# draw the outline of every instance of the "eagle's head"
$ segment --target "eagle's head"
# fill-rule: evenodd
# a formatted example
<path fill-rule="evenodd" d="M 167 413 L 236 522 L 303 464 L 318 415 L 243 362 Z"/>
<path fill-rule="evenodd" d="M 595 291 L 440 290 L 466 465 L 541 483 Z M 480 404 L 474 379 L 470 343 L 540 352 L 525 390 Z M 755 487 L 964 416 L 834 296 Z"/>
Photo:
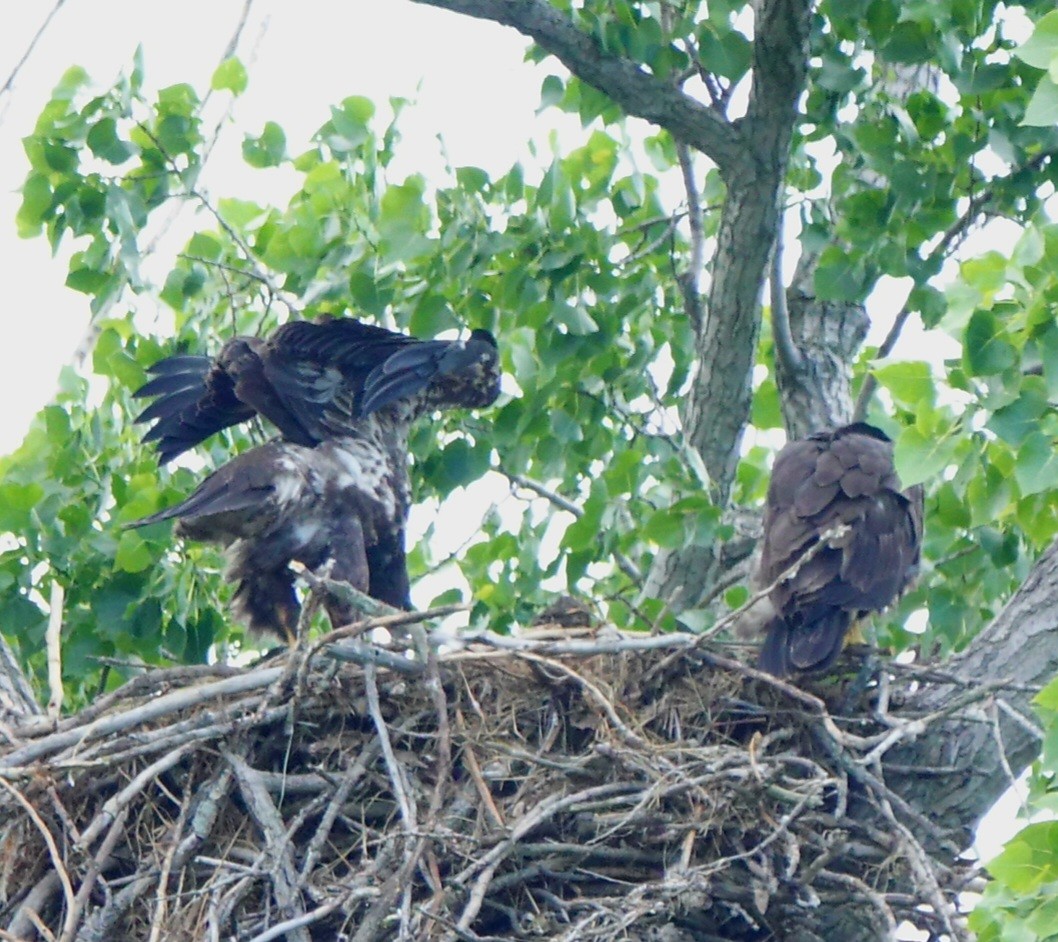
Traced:
<path fill-rule="evenodd" d="M 500 392 L 500 366 L 496 340 L 488 330 L 475 329 L 468 338 L 452 341 L 421 341 L 398 350 L 374 368 L 367 377 L 358 405 L 358 414 L 361 418 L 393 406 L 404 421 L 439 409 L 458 408 L 480 408 L 493 404 Z"/>
<path fill-rule="evenodd" d="M 484 329 L 474 329 L 467 340 L 453 344 L 451 349 L 443 356 L 438 366 L 438 372 L 428 393 L 432 405 L 439 407 L 483 408 L 491 405 L 499 396 L 501 376 L 497 343 L 492 333 Z"/>

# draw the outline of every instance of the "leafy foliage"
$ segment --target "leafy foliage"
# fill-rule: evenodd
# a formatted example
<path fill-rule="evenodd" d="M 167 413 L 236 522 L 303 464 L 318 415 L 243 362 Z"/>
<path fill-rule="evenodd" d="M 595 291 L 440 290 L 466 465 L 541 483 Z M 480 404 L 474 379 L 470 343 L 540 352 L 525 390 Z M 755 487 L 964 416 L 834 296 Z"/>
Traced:
<path fill-rule="evenodd" d="M 970 918 L 970 923 L 981 942 L 1016 939 L 1020 942 L 1044 942 L 1058 938 L 1058 823 L 1054 816 L 1058 810 L 1058 678 L 1036 696 L 1035 703 L 1044 725 L 1045 737 L 1041 757 L 1033 767 L 1030 778 L 1030 790 L 1025 809 L 1030 820 L 986 867 L 992 879 Z"/>
<path fill-rule="evenodd" d="M 475 166 L 450 167 L 442 180 L 394 176 L 402 101 L 384 115 L 361 96 L 335 104 L 310 143 L 294 141 L 272 120 L 242 139 L 248 178 L 280 167 L 296 182 L 285 207 L 230 193 L 212 203 L 198 187 L 206 152 L 199 90 L 182 84 L 148 93 L 139 60 L 114 86 L 99 93 L 78 67 L 65 73 L 25 145 L 30 168 L 17 221 L 21 234 L 75 242 L 67 284 L 87 296 L 98 334 L 91 366 L 106 390 L 71 372 L 21 449 L 3 462 L 2 623 L 38 672 L 48 581 L 61 578 L 68 592 L 66 671 L 80 692 L 115 681 L 92 667 L 91 657 L 202 659 L 211 644 L 239 639 L 218 605 L 217 556 L 199 545 L 174 552 L 168 528 L 120 532 L 119 525 L 185 495 L 197 475 L 189 468 L 159 473 L 129 422 L 144 367 L 174 347 L 215 349 L 231 333 L 266 331 L 288 316 L 359 315 L 423 334 L 484 325 L 500 336 L 509 394 L 489 413 L 418 428 L 412 443 L 417 501 L 443 500 L 491 470 L 534 479 L 581 508 L 576 519 L 536 498 L 527 513 L 483 512 L 479 537 L 455 558 L 479 607 L 499 627 L 529 620 L 552 588 L 589 589 L 621 626 L 675 621 L 612 561 L 617 553 L 645 572 L 657 551 L 724 540 L 732 533 L 708 497 L 700 465 L 678 436 L 683 393 L 697 361 L 682 287 L 688 273 L 688 231 L 676 145 L 666 131 L 630 132 L 612 100 L 579 80 L 552 74 L 542 83 L 542 102 L 578 114 L 586 127 L 578 148 L 495 176 Z M 1031 42 L 1018 51 L 994 3 L 861 2 L 822 2 L 812 36 L 810 84 L 794 139 L 787 201 L 800 207 L 802 247 L 819 256 L 814 288 L 821 299 L 838 303 L 870 297 L 884 275 L 907 285 L 907 311 L 962 343 L 962 356 L 949 362 L 861 359 L 858 377 L 873 367 L 884 391 L 869 417 L 895 434 L 901 474 L 930 484 L 925 576 L 882 629 L 887 643 L 943 651 L 962 647 L 992 616 L 1057 531 L 1054 398 L 1058 392 L 1058 330 L 1054 322 L 1056 236 L 1042 209 L 1058 135 L 1029 112 L 1050 68 L 1052 17 L 1043 15 Z M 593 0 L 555 4 L 602 47 L 673 81 L 707 67 L 715 107 L 734 109 L 752 61 L 750 22 L 743 4 L 669 5 Z M 177 201 L 195 208 L 197 228 L 158 285 L 142 272 L 145 232 Z M 966 259 L 954 278 L 943 267 L 980 205 L 1020 226 L 1016 249 Z M 733 499 L 752 508 L 763 497 L 773 436 L 760 435 L 743 456 Z M 781 425 L 770 341 L 760 346 L 752 424 L 762 434 Z M 724 186 L 715 169 L 697 166 L 705 238 L 715 234 Z M 239 95 L 250 80 L 242 63 L 230 58 L 212 76 L 212 92 Z M 412 553 L 413 576 L 431 572 L 445 562 L 430 534 Z M 204 466 L 214 467 L 250 437 L 239 431 L 208 446 Z M 156 300 L 173 323 L 172 340 L 149 333 Z M 924 638 L 901 627 L 915 608 L 929 613 Z M 739 585 L 726 598 L 733 605 L 746 596 Z"/>
<path fill-rule="evenodd" d="M 287 166 L 300 182 L 285 209 L 227 196 L 210 205 L 196 189 L 202 141 L 196 91 L 182 85 L 145 98 L 139 63 L 127 78 L 103 95 L 90 95 L 87 76 L 75 69 L 66 75 L 26 144 L 33 168 L 22 191 L 21 232 L 79 240 L 67 282 L 101 312 L 91 370 L 108 382 L 101 401 L 88 407 L 88 382 L 71 373 L 62 396 L 39 418 L 24 447 L 3 463 L 4 485 L 10 492 L 2 527 L 11 535 L 2 593 L 6 627 L 24 652 L 41 651 L 47 582 L 59 578 L 68 589 L 66 670 L 78 684 L 102 683 L 91 657 L 202 659 L 211 643 L 236 637 L 217 603 L 216 554 L 197 545 L 174 554 L 168 526 L 121 532 L 120 525 L 174 501 L 197 477 L 186 469 L 159 472 L 130 421 L 138 409 L 128 394 L 144 381 L 144 368 L 172 347 L 215 349 L 232 332 L 267 331 L 285 317 L 357 314 L 427 336 L 454 328 L 485 325 L 501 337 L 505 368 L 519 389 L 486 417 L 456 417 L 449 432 L 425 423 L 414 434 L 416 499 L 442 499 L 494 467 L 550 482 L 584 506 L 584 516 L 564 532 L 551 570 L 574 583 L 616 549 L 646 557 L 655 542 L 669 545 L 700 536 L 709 502 L 697 496 L 672 506 L 674 481 L 695 489 L 671 440 L 650 430 L 690 369 L 691 336 L 680 322 L 670 260 L 676 241 L 655 180 L 628 164 L 623 143 L 600 131 L 530 182 L 521 166 L 494 180 L 477 167 L 451 168 L 449 179 L 433 186 L 417 175 L 392 181 L 387 173 L 400 137 L 395 120 L 381 129 L 372 102 L 352 96 L 334 107 L 307 150 L 288 157 L 286 135 L 274 122 L 243 144 L 249 167 Z M 528 619 L 541 603 L 539 549 L 551 523 L 538 514 L 511 525 L 492 513 L 482 521 L 481 541 L 459 559 L 468 581 L 500 623 Z M 206 224 L 189 239 L 161 286 L 153 286 L 139 271 L 139 242 L 152 214 L 170 199 L 194 202 Z M 175 342 L 148 336 L 135 309 L 117 317 L 119 302 L 155 295 L 174 315 Z M 212 86 L 240 92 L 246 75 L 231 59 L 218 69 Z M 238 433 L 209 447 L 208 468 L 248 440 Z M 427 544 L 412 553 L 413 577 L 437 565 Z M 663 387 L 647 369 L 663 352 L 673 362 Z M 628 592 L 627 579 L 612 573 L 603 581 Z M 42 655 L 32 655 L 31 666 L 42 672 Z"/>

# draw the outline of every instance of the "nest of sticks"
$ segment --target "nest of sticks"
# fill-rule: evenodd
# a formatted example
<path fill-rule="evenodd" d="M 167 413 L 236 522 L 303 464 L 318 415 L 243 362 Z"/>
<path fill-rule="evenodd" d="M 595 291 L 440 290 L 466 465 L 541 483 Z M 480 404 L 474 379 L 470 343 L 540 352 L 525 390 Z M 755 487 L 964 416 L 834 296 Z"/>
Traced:
<path fill-rule="evenodd" d="M 189 667 L 144 673 L 78 715 L 54 723 L 38 715 L 7 729 L 0 750 L 0 939 L 121 940 L 381 940 L 618 939 L 662 941 L 825 938 L 826 911 L 840 919 L 846 938 L 886 938 L 905 917 L 934 934 L 958 937 L 952 901 L 958 889 L 950 858 L 918 842 L 915 825 L 871 779 L 869 758 L 892 728 L 837 722 L 817 696 L 763 677 L 691 636 L 627 636 L 556 627 L 519 640 L 489 635 L 435 658 L 417 672 L 402 657 L 351 652 L 329 642 L 285 652 L 253 668 Z"/>

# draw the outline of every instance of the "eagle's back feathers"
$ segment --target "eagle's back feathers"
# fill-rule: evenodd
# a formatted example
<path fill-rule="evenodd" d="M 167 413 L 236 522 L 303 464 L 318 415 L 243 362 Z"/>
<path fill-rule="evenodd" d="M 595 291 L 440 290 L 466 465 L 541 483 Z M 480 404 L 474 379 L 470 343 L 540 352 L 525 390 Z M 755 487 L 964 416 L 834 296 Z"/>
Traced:
<path fill-rule="evenodd" d="M 923 496 L 921 485 L 903 491 L 893 465 L 891 442 L 881 431 L 862 422 L 789 443 L 776 459 L 767 496 L 759 580 L 763 586 L 774 582 L 823 540 L 827 541 L 789 577 L 778 583 L 769 596 L 776 611 L 760 655 L 760 667 L 780 676 L 795 671 L 822 670 L 831 665 L 840 652 L 845 633 L 856 617 L 888 607 L 908 586 L 917 573 L 922 534 Z"/>

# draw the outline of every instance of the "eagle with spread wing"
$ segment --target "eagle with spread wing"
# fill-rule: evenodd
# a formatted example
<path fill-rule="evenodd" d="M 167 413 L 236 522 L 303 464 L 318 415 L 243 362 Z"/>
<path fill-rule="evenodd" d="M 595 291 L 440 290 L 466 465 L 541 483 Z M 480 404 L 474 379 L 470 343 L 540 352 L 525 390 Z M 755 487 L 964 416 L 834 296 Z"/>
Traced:
<path fill-rule="evenodd" d="M 920 484 L 903 490 L 894 468 L 892 442 L 880 429 L 859 421 L 831 431 L 820 432 L 787 444 L 776 457 L 766 501 L 762 552 L 758 580 L 764 586 L 775 584 L 768 597 L 774 609 L 759 658 L 760 668 L 776 676 L 827 669 L 837 658 L 851 624 L 869 612 L 883 610 L 904 592 L 917 575 L 923 530 L 923 490 Z"/>
<path fill-rule="evenodd" d="M 293 639 L 300 611 L 289 564 L 295 560 L 315 572 L 326 565 L 330 575 L 393 607 L 411 608 L 405 556 L 405 530 L 410 504 L 407 443 L 410 424 L 418 417 L 441 408 L 490 406 L 498 396 L 500 375 L 497 345 L 489 331 L 475 329 L 465 341 L 426 341 L 349 318 L 285 323 L 266 339 L 239 336 L 227 342 L 216 357 L 173 355 L 150 367 L 151 379 L 133 395 L 154 400 L 135 421 L 154 421 L 143 440 L 156 443 L 160 463 L 166 463 L 223 429 L 260 415 L 277 428 L 279 437 L 239 455 L 208 476 L 185 501 L 130 524 L 137 527 L 176 518 L 178 536 L 221 544 L 227 551 L 227 578 L 236 583 L 233 610 L 255 632 L 269 632 Z M 350 621 L 353 613 L 336 599 L 327 601 L 328 612 L 335 625 Z"/>

